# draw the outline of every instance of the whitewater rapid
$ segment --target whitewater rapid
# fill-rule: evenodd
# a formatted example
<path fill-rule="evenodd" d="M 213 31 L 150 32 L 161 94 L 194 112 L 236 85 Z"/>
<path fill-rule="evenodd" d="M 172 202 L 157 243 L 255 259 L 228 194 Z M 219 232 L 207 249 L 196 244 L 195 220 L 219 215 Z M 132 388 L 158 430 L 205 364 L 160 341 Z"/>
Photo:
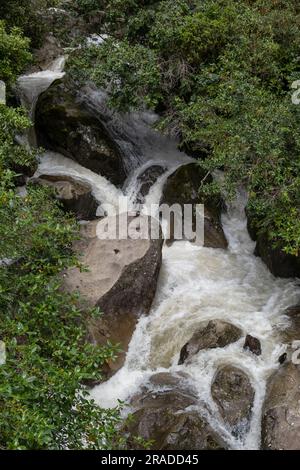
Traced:
<path fill-rule="evenodd" d="M 187 242 L 181 241 L 163 249 L 163 262 L 158 284 L 158 290 L 149 316 L 140 319 L 130 344 L 124 367 L 107 382 L 95 387 L 90 394 L 101 407 L 112 407 L 117 405 L 118 400 L 128 401 L 154 372 L 174 372 L 183 371 L 188 374 L 191 385 L 197 390 L 199 398 L 199 412 L 205 415 L 211 424 L 224 438 L 231 449 L 258 449 L 260 445 L 260 430 L 261 414 L 267 377 L 279 366 L 278 359 L 285 349 L 284 345 L 280 343 L 280 330 L 288 326 L 288 320 L 283 313 L 285 309 L 299 300 L 300 293 L 297 280 L 276 279 L 268 270 L 261 260 L 253 255 L 255 245 L 248 235 L 246 218 L 244 210 L 246 195 L 241 193 L 237 201 L 229 207 L 227 213 L 223 215 L 223 227 L 230 246 L 227 250 L 199 247 Z M 212 399 L 210 390 L 211 384 L 218 367 L 229 364 L 239 367 L 247 373 L 256 392 L 250 432 L 241 440 L 234 438 L 224 424 Z M 201 322 L 213 319 L 220 319 L 230 322 L 243 330 L 244 336 L 239 341 L 224 348 L 200 351 L 188 364 L 178 365 L 180 350 L 191 337 Z M 262 345 L 262 355 L 258 357 L 242 349 L 246 334 L 250 334 L 258 338 Z M 153 202 L 155 193 L 159 198 L 163 183 L 163 177 L 153 188 L 148 198 Z"/>

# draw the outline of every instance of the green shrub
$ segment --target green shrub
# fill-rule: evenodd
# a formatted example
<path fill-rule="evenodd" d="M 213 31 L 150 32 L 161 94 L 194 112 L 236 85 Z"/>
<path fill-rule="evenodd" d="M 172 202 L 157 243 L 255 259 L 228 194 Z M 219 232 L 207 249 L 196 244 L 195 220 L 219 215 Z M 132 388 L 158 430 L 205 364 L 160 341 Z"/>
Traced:
<path fill-rule="evenodd" d="M 24 37 L 19 28 L 12 28 L 10 32 L 7 32 L 4 21 L 0 21 L 0 79 L 10 85 L 15 81 L 17 77 L 23 70 L 31 58 L 31 55 L 29 51 L 29 46 L 30 42 L 29 39 Z"/>
<path fill-rule="evenodd" d="M 163 113 L 160 127 L 181 137 L 181 146 L 193 154 L 207 157 L 200 163 L 211 171 L 221 169 L 225 171 L 226 192 L 232 196 L 241 183 L 248 188 L 250 195 L 249 210 L 256 221 L 259 230 L 267 232 L 274 244 L 295 255 L 299 254 L 300 247 L 299 236 L 299 144 L 298 140 L 299 109 L 291 103 L 291 83 L 298 79 L 300 71 L 298 26 L 300 19 L 300 4 L 295 0 L 245 0 L 238 2 L 231 0 L 167 0 L 142 2 L 113 0 L 107 2 L 106 27 L 112 39 L 93 53 L 83 48 L 69 64 L 72 72 L 82 83 L 91 78 L 98 85 L 107 87 L 113 104 L 122 109 L 140 106 L 145 102 Z M 78 74 L 79 63 L 84 64 Z"/>

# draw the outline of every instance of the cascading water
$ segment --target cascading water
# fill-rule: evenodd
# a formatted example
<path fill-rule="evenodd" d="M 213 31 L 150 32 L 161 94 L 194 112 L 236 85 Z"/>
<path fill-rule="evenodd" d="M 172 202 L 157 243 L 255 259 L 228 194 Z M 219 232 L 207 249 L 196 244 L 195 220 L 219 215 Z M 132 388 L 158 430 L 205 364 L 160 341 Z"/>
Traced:
<path fill-rule="evenodd" d="M 20 97 L 22 105 L 29 111 L 30 117 L 34 116 L 35 105 L 40 94 L 49 88 L 49 87 L 55 80 L 60 79 L 66 74 L 63 72 L 65 63 L 65 56 L 60 56 L 50 65 L 49 69 L 33 73 L 28 75 L 24 75 L 20 76 L 17 82 L 17 86 L 19 90 Z"/>
<path fill-rule="evenodd" d="M 95 173 L 90 170 L 85 168 L 71 159 L 67 158 L 60 154 L 48 151 L 41 156 L 39 166 L 35 174 L 35 178 L 43 175 L 70 176 L 76 181 L 87 184 L 91 187 L 93 196 L 99 204 L 104 203 L 112 205 L 117 212 L 118 208 L 119 197 L 123 195 L 122 191 L 118 189 L 104 177 Z"/>
<path fill-rule="evenodd" d="M 66 59 L 63 55 L 54 60 L 47 70 L 44 70 L 27 75 L 20 76 L 17 81 L 17 88 L 22 106 L 28 111 L 29 116 L 33 121 L 34 117 L 36 104 L 40 94 L 47 90 L 54 81 L 60 79 L 65 75 L 64 71 L 65 61 Z M 19 143 L 22 145 L 30 145 L 34 147 L 37 145 L 35 133 L 33 128 L 30 128 L 26 135 L 18 136 Z"/>
<path fill-rule="evenodd" d="M 158 116 L 150 112 L 124 113 L 118 113 L 109 108 L 107 101 L 107 95 L 104 91 L 87 86 L 80 92 L 79 97 L 80 100 L 87 109 L 97 117 L 114 143 L 118 148 L 124 159 L 125 171 L 129 177 L 137 168 L 143 165 L 148 165 L 150 161 L 157 164 L 162 161 L 168 166 L 173 164 L 175 159 L 183 161 L 187 157 L 178 150 L 177 146 L 178 142 L 174 139 L 169 139 L 152 129 L 152 125 L 156 122 Z"/>
<path fill-rule="evenodd" d="M 199 399 L 199 412 L 205 414 L 213 427 L 225 438 L 230 448 L 254 449 L 259 447 L 261 412 L 267 378 L 278 365 L 278 358 L 285 348 L 280 342 L 279 330 L 287 325 L 287 319 L 283 313 L 285 308 L 299 301 L 300 292 L 296 280 L 274 279 L 261 260 L 253 255 L 254 244 L 248 235 L 244 210 L 246 196 L 241 193 L 236 203 L 231 205 L 223 216 L 223 225 L 229 244 L 229 250 L 203 248 L 187 242 L 177 242 L 163 250 L 163 262 L 156 297 L 149 315 L 140 319 L 131 342 L 124 367 L 107 382 L 94 388 L 90 394 L 102 407 L 116 406 L 118 399 L 128 400 L 155 371 L 183 371 L 188 374 L 191 384 L 197 391 Z M 152 165 L 161 165 L 166 171 L 152 187 L 145 201 L 144 210 L 148 211 L 152 204 L 159 204 L 165 179 L 178 166 L 189 161 L 188 157 L 177 150 L 176 142 L 160 135 L 149 127 L 156 120 L 153 115 L 145 113 L 122 116 L 108 110 L 104 93 L 88 87 L 81 97 L 84 105 L 94 112 L 119 147 L 127 163 L 128 178 L 122 191 L 116 188 L 103 177 L 58 154 L 47 152 L 42 156 L 37 174 L 67 175 L 91 185 L 95 197 L 99 202 L 117 205 L 119 196 L 125 193 L 133 204 L 139 191 L 139 176 Z M 224 364 L 236 365 L 247 373 L 256 391 L 255 401 L 250 430 L 242 440 L 235 439 L 223 423 L 211 396 L 211 382 L 218 367 Z M 243 350 L 243 339 L 224 348 L 200 351 L 188 364 L 178 365 L 179 354 L 182 347 L 197 329 L 199 323 L 211 319 L 225 320 L 241 328 L 245 334 L 252 334 L 262 342 L 262 355 L 258 357 Z M 63 74 L 60 63 L 54 69 L 19 78 L 19 84 L 23 101 L 31 112 L 39 94 Z"/>

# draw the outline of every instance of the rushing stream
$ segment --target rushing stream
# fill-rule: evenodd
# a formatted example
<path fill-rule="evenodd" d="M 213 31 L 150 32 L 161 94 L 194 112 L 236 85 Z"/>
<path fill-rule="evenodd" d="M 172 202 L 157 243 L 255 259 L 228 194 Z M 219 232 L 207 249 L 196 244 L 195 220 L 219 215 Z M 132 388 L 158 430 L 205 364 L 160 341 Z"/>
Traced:
<path fill-rule="evenodd" d="M 229 243 L 227 250 L 198 247 L 188 242 L 177 242 L 163 249 L 163 261 L 156 296 L 149 316 L 141 318 L 134 333 L 123 368 L 108 381 L 92 389 L 91 396 L 103 407 L 116 406 L 118 399 L 127 401 L 150 376 L 156 371 L 186 372 L 199 397 L 199 411 L 205 414 L 212 426 L 222 434 L 230 448 L 254 449 L 259 447 L 261 412 L 267 378 L 278 365 L 278 358 L 285 348 L 280 342 L 280 330 L 286 326 L 288 320 L 283 314 L 284 310 L 299 300 L 300 292 L 296 280 L 275 279 L 260 259 L 253 255 L 254 244 L 248 235 L 244 210 L 246 195 L 241 192 L 235 204 L 231 205 L 223 216 L 223 227 Z M 129 195 L 133 203 L 138 190 L 138 177 L 150 164 L 159 164 L 167 169 L 153 186 L 145 201 L 145 211 L 154 203 L 159 203 L 164 182 L 168 174 L 190 159 L 178 151 L 175 142 L 159 135 L 149 128 L 151 117 L 134 115 L 130 122 L 123 123 L 122 139 L 118 138 L 122 151 L 126 147 L 128 177 L 124 188 L 119 190 L 103 177 L 58 154 L 47 152 L 42 158 L 37 174 L 56 174 L 69 175 L 80 181 L 89 183 L 97 200 L 117 205 L 118 197 L 122 194 Z M 211 382 L 218 367 L 224 364 L 236 365 L 247 373 L 256 391 L 255 401 L 250 431 L 242 441 L 235 439 L 222 423 L 210 392 Z M 239 341 L 224 348 L 200 351 L 188 364 L 177 365 L 181 348 L 191 337 L 201 322 L 209 319 L 226 320 L 242 329 L 245 335 L 250 333 L 261 341 L 263 351 L 260 357 L 243 350 L 244 337 Z M 18 81 L 31 113 L 40 92 L 63 74 L 61 60 L 51 70 L 23 77 Z M 101 117 L 103 110 L 101 103 L 97 106 L 97 100 L 102 100 L 103 96 L 95 91 L 90 91 L 83 97 Z M 120 124 L 106 115 L 106 124 L 115 138 L 119 134 Z"/>
<path fill-rule="evenodd" d="M 281 313 L 299 299 L 299 290 L 296 281 L 275 279 L 260 259 L 253 255 L 254 245 L 247 232 L 244 208 L 245 198 L 242 194 L 237 203 L 228 209 L 228 213 L 223 216 L 223 226 L 229 242 L 228 250 L 197 247 L 188 242 L 175 242 L 172 247 L 165 247 L 163 253 L 163 263 L 155 300 L 149 316 L 141 318 L 131 342 L 124 367 L 107 382 L 95 388 L 92 393 L 93 398 L 102 406 L 110 407 L 117 404 L 117 399 L 127 400 L 154 371 L 183 371 L 189 373 L 191 384 L 198 390 L 200 411 L 206 413 L 213 427 L 221 432 L 232 448 L 254 449 L 259 447 L 261 409 L 264 396 L 266 379 L 278 365 L 278 359 L 283 350 L 278 337 L 278 330 L 286 325 L 287 319 Z M 211 397 L 210 388 L 213 377 L 218 367 L 225 364 L 234 364 L 247 372 L 256 391 L 255 403 L 250 433 L 243 442 L 236 441 L 222 425 Z M 225 320 L 241 328 L 244 332 L 259 338 L 262 344 L 263 355 L 259 357 L 243 350 L 243 339 L 225 348 L 221 348 L 199 352 L 188 365 L 177 366 L 181 348 L 192 336 L 200 322 L 210 319 L 220 319 Z M 154 187 L 156 195 L 160 190 Z M 156 185 L 162 187 L 161 181 Z"/>

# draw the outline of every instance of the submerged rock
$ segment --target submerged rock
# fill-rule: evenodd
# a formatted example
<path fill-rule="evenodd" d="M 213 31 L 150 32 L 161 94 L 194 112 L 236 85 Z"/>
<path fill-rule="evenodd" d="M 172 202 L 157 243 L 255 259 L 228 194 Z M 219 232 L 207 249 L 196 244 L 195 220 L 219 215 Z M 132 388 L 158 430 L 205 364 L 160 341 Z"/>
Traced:
<path fill-rule="evenodd" d="M 185 374 L 174 375 L 167 373 L 161 373 L 151 377 L 148 384 L 142 389 L 140 393 L 133 397 L 130 403 L 132 411 L 132 417 L 130 421 L 126 426 L 124 432 L 131 437 L 132 444 L 132 448 L 139 448 L 138 444 L 134 441 L 134 437 L 139 436 L 148 441 L 153 441 L 152 450 L 215 450 L 224 448 L 224 442 L 211 427 L 206 420 L 198 412 L 188 408 L 198 403 L 197 395 L 187 383 Z"/>
<path fill-rule="evenodd" d="M 220 413 L 225 423 L 231 428 L 233 436 L 240 437 L 249 431 L 250 426 L 250 422 L 254 400 L 255 392 L 247 375 L 240 369 L 230 365 L 226 365 L 218 370 L 211 387 L 212 396 L 218 407 Z"/>
<path fill-rule="evenodd" d="M 207 321 L 200 324 L 197 330 L 189 341 L 183 347 L 180 354 L 179 364 L 183 364 L 201 350 L 207 349 L 222 348 L 240 339 L 242 335 L 242 331 L 236 326 L 221 320 L 210 320 L 212 321 Z"/>
<path fill-rule="evenodd" d="M 161 203 L 171 205 L 178 204 L 182 207 L 186 204 L 205 204 L 204 246 L 212 248 L 227 248 L 228 244 L 222 228 L 221 219 L 221 214 L 223 203 L 221 198 L 211 197 L 206 196 L 201 190 L 201 184 L 206 184 L 212 182 L 212 177 L 196 163 L 191 163 L 182 166 L 173 173 L 167 180 L 163 189 L 163 193 Z M 174 235 L 171 230 L 171 239 L 175 240 Z"/>
<path fill-rule="evenodd" d="M 122 158 L 114 142 L 112 142 L 100 121 L 89 111 L 81 104 L 77 101 L 75 92 L 63 81 L 55 81 L 50 88 L 40 95 L 36 106 L 35 125 L 38 144 L 43 147 L 62 154 L 74 160 L 86 168 L 104 176 L 116 185 L 120 185 L 125 181 L 126 177 Z"/>
<path fill-rule="evenodd" d="M 262 353 L 261 345 L 260 341 L 256 338 L 250 335 L 247 335 L 245 341 L 244 346 L 244 350 L 248 350 L 254 354 L 258 356 L 260 356 Z"/>
<path fill-rule="evenodd" d="M 268 382 L 266 395 L 263 409 L 262 428 L 262 448 L 272 450 L 300 450 L 300 366 L 291 363 L 287 363 L 272 375 Z"/>
<path fill-rule="evenodd" d="M 103 311 L 103 315 L 99 320 L 95 320 L 90 326 L 90 332 L 91 340 L 99 344 L 104 344 L 109 340 L 114 343 L 119 343 L 123 351 L 116 362 L 110 364 L 110 373 L 117 370 L 123 365 L 126 352 L 138 319 L 140 315 L 149 313 L 156 291 L 157 282 L 162 260 L 162 238 L 134 240 L 128 239 L 120 240 L 116 239 L 108 240 L 99 239 L 96 234 L 98 221 L 83 226 L 83 239 L 75 244 L 75 250 L 81 254 L 80 261 L 89 268 L 89 272 L 82 272 L 76 268 L 71 269 L 64 273 L 64 287 L 69 291 L 79 291 L 85 300 L 85 304 L 89 306 L 98 306 Z M 157 228 L 157 222 L 150 218 L 142 216 L 136 218 L 128 217 L 128 226 L 133 223 L 153 223 Z M 112 226 L 119 223 L 119 217 L 109 217 L 101 221 L 103 228 L 108 222 Z"/>
<path fill-rule="evenodd" d="M 30 180 L 30 184 L 38 184 L 50 187 L 54 190 L 58 200 L 62 203 L 65 209 L 74 213 L 79 220 L 90 220 L 95 218 L 98 206 L 98 203 L 93 196 L 91 187 L 89 185 L 79 182 L 68 176 L 58 176 L 42 175 L 37 178 Z"/>

